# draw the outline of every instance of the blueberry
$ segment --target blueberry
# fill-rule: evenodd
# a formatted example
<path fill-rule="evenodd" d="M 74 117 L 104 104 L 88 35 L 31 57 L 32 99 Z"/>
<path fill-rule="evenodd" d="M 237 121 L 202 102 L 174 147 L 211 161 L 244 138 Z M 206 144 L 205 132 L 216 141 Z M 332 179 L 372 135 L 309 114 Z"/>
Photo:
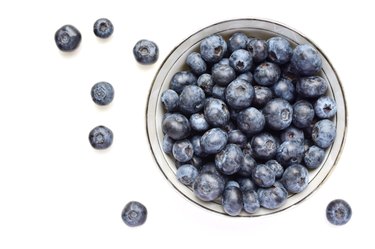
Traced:
<path fill-rule="evenodd" d="M 181 72 L 177 72 L 172 78 L 170 86 L 171 89 L 175 91 L 179 94 L 181 93 L 185 86 L 190 85 L 194 85 L 197 83 L 197 79 L 192 72 L 182 71 Z"/>
<path fill-rule="evenodd" d="M 136 60 L 141 64 L 147 65 L 155 63 L 157 61 L 159 54 L 159 50 L 157 44 L 152 41 L 147 40 L 143 39 L 143 40 L 138 41 L 135 45 L 133 49 L 133 53 Z"/>
<path fill-rule="evenodd" d="M 221 60 L 226 52 L 227 50 L 227 44 L 225 40 L 224 40 L 222 36 L 215 34 L 207 37 L 203 39 L 200 45 L 200 53 L 202 57 L 206 62 L 211 63 L 215 63 Z"/>
<path fill-rule="evenodd" d="M 286 100 L 290 102 L 292 102 L 295 98 L 296 93 L 294 85 L 290 79 L 285 78 L 281 78 L 280 80 L 273 85 L 272 89 L 275 96 Z"/>
<path fill-rule="evenodd" d="M 75 50 L 77 48 L 81 41 L 81 34 L 78 29 L 71 25 L 65 25 L 56 31 L 54 39 L 57 46 L 61 51 L 68 52 Z"/>
<path fill-rule="evenodd" d="M 202 158 L 198 156 L 194 155 L 193 155 L 192 159 L 189 161 L 187 162 L 199 170 L 200 169 L 201 169 L 205 162 L 206 161 Z"/>
<path fill-rule="evenodd" d="M 206 72 L 207 68 L 207 66 L 205 62 L 202 58 L 200 54 L 196 52 L 193 52 L 189 54 L 186 59 L 186 63 L 190 68 L 193 73 L 197 75 L 200 75 Z"/>
<path fill-rule="evenodd" d="M 292 119 L 293 125 L 299 128 L 306 128 L 310 126 L 314 118 L 315 113 L 312 104 L 304 100 L 300 100 L 293 105 L 293 117 Z"/>
<path fill-rule="evenodd" d="M 134 227 L 139 226 L 144 224 L 147 218 L 147 211 L 146 207 L 142 204 L 136 201 L 132 201 L 127 204 L 126 205 L 123 210 L 121 215 L 122 219 L 127 226 Z"/>
<path fill-rule="evenodd" d="M 185 140 L 180 140 L 175 142 L 173 146 L 172 151 L 173 156 L 177 161 L 182 162 L 186 162 L 192 159 L 194 151 L 193 150 L 193 146 L 189 140 L 187 139 L 183 139 Z"/>
<path fill-rule="evenodd" d="M 225 91 L 225 98 L 227 103 L 231 108 L 238 109 L 243 109 L 248 107 L 251 105 L 254 95 L 254 89 L 247 81 L 239 79 L 236 79 L 230 83 L 227 87 Z"/>
<path fill-rule="evenodd" d="M 315 74 L 319 72 L 321 69 L 322 65 L 322 61 L 320 56 L 315 48 L 308 44 L 297 45 L 296 47 L 293 51 L 293 53 L 291 59 L 291 64 L 300 75 L 310 76 Z"/>
<path fill-rule="evenodd" d="M 220 65 L 230 66 L 229 59 L 230 58 L 223 58 L 218 62 L 216 63 Z"/>
<path fill-rule="evenodd" d="M 242 151 L 240 147 L 234 144 L 227 144 L 226 147 L 215 156 L 215 164 L 218 169 L 224 174 L 227 175 L 231 175 L 239 171 L 240 168 L 243 163 L 244 159 L 244 156 Z"/>
<path fill-rule="evenodd" d="M 333 143 L 336 136 L 336 128 L 335 124 L 331 121 L 327 119 L 325 119 L 318 121 L 314 126 L 312 132 L 312 140 L 313 140 L 315 144 L 324 149 L 327 148 Z"/>
<path fill-rule="evenodd" d="M 99 82 L 95 84 L 94 84 L 92 88 L 91 89 L 91 96 L 93 101 L 97 104 L 102 106 L 107 105 L 112 102 L 112 101 L 114 97 L 114 90 L 111 84 L 106 82 Z"/>
<path fill-rule="evenodd" d="M 190 125 L 192 129 L 196 131 L 201 132 L 205 131 L 209 129 L 209 125 L 206 120 L 204 116 L 204 114 L 200 113 L 196 113 L 192 115 L 191 114 L 189 121 L 190 121 Z"/>
<path fill-rule="evenodd" d="M 172 150 L 174 142 L 174 140 L 167 135 L 164 135 L 162 143 L 162 147 L 163 151 L 167 154 L 172 154 Z"/>
<path fill-rule="evenodd" d="M 185 86 L 181 93 L 179 97 L 179 106 L 182 113 L 191 114 L 196 113 L 203 109 L 205 99 L 205 95 L 203 90 L 199 87 L 195 85 L 187 85 L 189 86 Z"/>
<path fill-rule="evenodd" d="M 211 163 L 208 163 L 202 166 L 201 171 L 200 169 L 200 174 L 208 173 L 211 174 L 215 174 L 221 177 L 222 177 L 221 173 L 218 170 L 214 162 L 209 162 Z"/>
<path fill-rule="evenodd" d="M 212 201 L 216 199 L 223 193 L 225 184 L 224 180 L 220 175 L 216 174 L 204 173 L 202 173 L 198 175 L 193 184 L 193 191 L 196 196 L 200 199 L 204 201 Z"/>
<path fill-rule="evenodd" d="M 287 191 L 291 193 L 299 193 L 303 191 L 308 185 L 309 178 L 309 174 L 306 168 L 303 166 L 299 164 L 293 164 L 285 169 L 285 170 L 282 177 L 282 182 Z"/>
<path fill-rule="evenodd" d="M 325 151 L 317 146 L 314 145 L 310 147 L 309 148 L 305 153 L 304 157 L 304 161 L 306 168 L 311 169 L 315 169 L 319 167 L 323 161 L 325 156 Z"/>
<path fill-rule="evenodd" d="M 225 189 L 233 187 L 240 188 L 240 186 L 238 182 L 233 180 L 229 180 L 231 181 L 226 182 L 225 187 Z"/>
<path fill-rule="evenodd" d="M 245 192 L 248 191 L 252 191 L 257 189 L 257 186 L 249 179 L 251 178 L 240 178 L 239 177 L 238 182 L 240 186 L 241 191 Z"/>
<path fill-rule="evenodd" d="M 104 126 L 97 126 L 90 131 L 89 136 L 89 141 L 92 147 L 95 149 L 101 150 L 102 149 L 106 149 L 111 146 L 111 145 L 113 141 L 113 135 L 112 131 L 108 128 Z"/>
<path fill-rule="evenodd" d="M 296 85 L 296 90 L 301 97 L 310 98 L 314 98 L 319 97 L 323 95 L 327 92 L 328 88 L 328 84 L 325 79 L 319 76 L 309 76 L 311 77 L 306 77 L 300 78 Z"/>
<path fill-rule="evenodd" d="M 265 62 L 257 66 L 254 72 L 254 78 L 256 82 L 260 85 L 264 86 L 268 86 L 272 85 L 278 81 L 280 77 L 281 73 L 281 71 L 278 65 L 274 63 L 269 62 Z"/>
<path fill-rule="evenodd" d="M 265 125 L 265 118 L 263 114 L 257 109 L 253 107 L 250 107 L 240 112 L 237 117 L 237 124 L 239 129 L 245 133 L 249 135 L 252 135 L 258 133 L 262 131 Z"/>
<path fill-rule="evenodd" d="M 292 164 L 301 163 L 301 162 L 303 158 L 304 151 L 304 147 L 301 141 L 289 140 L 291 141 L 286 141 L 280 144 L 280 145 L 277 150 L 276 155 L 276 159 L 280 164 L 284 166 L 288 166 Z"/>
<path fill-rule="evenodd" d="M 288 192 L 287 191 L 281 183 L 277 182 L 275 182 L 275 183 L 272 187 L 264 189 L 265 188 L 259 188 L 257 192 L 259 200 L 261 206 L 268 209 L 276 209 L 282 206 L 286 201 L 288 196 Z"/>
<path fill-rule="evenodd" d="M 241 49 L 237 49 L 239 50 L 236 50 L 230 55 L 229 60 L 230 66 L 238 73 L 243 73 L 249 71 L 251 67 L 253 62 L 252 56 L 247 50 Z"/>
<path fill-rule="evenodd" d="M 214 88 L 214 83 L 211 75 L 206 73 L 207 74 L 204 74 L 200 75 L 197 81 L 197 85 L 202 88 L 206 95 L 210 96 L 211 94 L 212 96 L 213 86 Z"/>
<path fill-rule="evenodd" d="M 271 168 L 264 164 L 258 164 L 254 169 L 252 173 L 252 178 L 255 183 L 260 187 L 268 187 L 272 186 L 275 182 L 275 173 Z"/>
<path fill-rule="evenodd" d="M 212 78 L 215 84 L 219 85 L 220 86 L 226 86 L 236 78 L 236 74 L 234 69 L 229 65 L 221 64 L 217 63 L 219 64 L 215 64 L 212 68 Z"/>
<path fill-rule="evenodd" d="M 114 27 L 112 23 L 109 19 L 105 18 L 100 18 L 94 23 L 93 30 L 95 35 L 100 38 L 107 38 L 112 35 L 113 31 L 114 31 Z"/>
<path fill-rule="evenodd" d="M 245 49 L 247 44 L 248 38 L 245 33 L 240 32 L 236 32 L 238 33 L 235 33 L 229 38 L 228 43 L 228 49 L 231 53 L 232 52 L 239 49 Z"/>
<path fill-rule="evenodd" d="M 326 209 L 326 215 L 327 219 L 331 224 L 336 225 L 343 225 L 347 223 L 351 218 L 352 214 L 352 210 L 349 204 L 345 201 L 341 199 L 338 199 L 331 201 L 328 205 Z"/>
<path fill-rule="evenodd" d="M 179 97 L 177 93 L 174 90 L 168 89 L 164 91 L 161 96 L 161 100 L 163 104 L 163 105 L 167 112 L 171 112 L 176 110 L 178 108 L 179 104 Z"/>
<path fill-rule="evenodd" d="M 241 213 L 243 206 L 243 204 L 242 193 L 239 188 L 232 186 L 233 187 L 226 188 L 223 193 L 222 204 L 223 208 L 225 212 L 226 213 L 231 216 L 237 216 Z"/>
<path fill-rule="evenodd" d="M 190 133 L 191 128 L 188 119 L 183 115 L 176 113 L 172 114 L 170 114 L 165 117 L 162 123 L 162 128 L 163 132 L 173 139 L 178 140 L 186 138 Z"/>
<path fill-rule="evenodd" d="M 207 156 L 204 152 L 202 147 L 201 144 L 201 137 L 200 135 L 196 135 L 192 137 L 191 136 L 190 141 L 193 147 L 194 155 L 198 156 L 199 157 L 203 157 Z"/>
<path fill-rule="evenodd" d="M 184 164 L 177 169 L 176 176 L 178 180 L 179 181 L 183 184 L 187 186 L 190 186 L 198 176 L 198 172 L 197 168 L 190 164 Z"/>
<path fill-rule="evenodd" d="M 253 74 L 249 71 L 244 73 L 243 73 L 239 75 L 238 76 L 236 79 L 241 79 L 247 81 L 250 85 L 253 81 Z"/>
<path fill-rule="evenodd" d="M 282 142 L 289 141 L 296 141 L 302 143 L 304 142 L 304 134 L 303 130 L 301 130 L 292 126 L 291 126 L 284 130 L 283 130 L 280 136 L 280 138 Z"/>
<path fill-rule="evenodd" d="M 225 97 L 225 93 L 226 87 L 222 87 L 217 85 L 214 85 L 212 91 L 212 96 L 215 98 L 222 100 L 222 101 L 226 101 Z"/>
<path fill-rule="evenodd" d="M 239 171 L 237 173 L 238 176 L 245 177 L 251 177 L 251 175 L 253 170 L 256 166 L 257 165 L 255 160 L 248 154 L 244 154 L 244 158 L 243 163 L 240 167 Z"/>
<path fill-rule="evenodd" d="M 334 116 L 336 114 L 337 110 L 336 104 L 334 100 L 331 97 L 327 96 L 322 96 L 315 102 L 314 107 L 315 112 L 316 116 L 323 119 L 326 118 L 330 118 Z"/>
<path fill-rule="evenodd" d="M 222 129 L 218 128 L 214 128 L 205 132 L 201 138 L 201 145 L 203 149 L 204 152 L 208 154 L 215 154 L 223 150 L 227 143 L 228 137 L 227 133 L 222 130 Z"/>
<path fill-rule="evenodd" d="M 259 210 L 260 206 L 258 195 L 256 191 L 252 190 L 248 191 L 243 191 L 242 193 L 243 203 L 243 207 L 244 211 L 251 214 L 255 213 Z"/>
<path fill-rule="evenodd" d="M 251 143 L 251 149 L 252 147 L 254 157 L 258 158 L 259 159 L 268 160 L 273 158 L 276 154 L 277 149 L 279 145 L 275 138 L 270 134 L 268 133 L 260 133 L 252 138 Z"/>
<path fill-rule="evenodd" d="M 204 114 L 205 118 L 210 125 L 214 127 L 218 127 L 226 125 L 229 121 L 230 117 L 230 114 L 226 105 L 223 101 L 215 98 L 211 98 L 207 99 L 205 104 L 204 107 Z"/>
<path fill-rule="evenodd" d="M 292 48 L 290 44 L 285 38 L 279 37 L 272 37 L 267 41 L 268 49 L 268 57 L 271 61 L 276 63 L 279 64 L 284 64 L 290 61 L 290 60 L 292 56 L 293 52 Z"/>
<path fill-rule="evenodd" d="M 275 178 L 277 179 L 281 178 L 284 172 L 284 169 L 281 164 L 280 164 L 275 160 L 270 160 L 266 162 L 265 165 L 271 169 L 275 174 Z"/>
<path fill-rule="evenodd" d="M 239 130 L 232 130 L 228 132 L 228 143 L 235 144 L 242 148 L 246 143 L 247 142 L 247 138 L 245 134 Z"/>
<path fill-rule="evenodd" d="M 255 107 L 261 108 L 265 106 L 273 97 L 273 94 L 270 88 L 264 86 L 260 86 L 256 85 L 255 87 L 254 85 L 254 97 L 252 103 Z"/>
<path fill-rule="evenodd" d="M 261 62 L 265 60 L 267 58 L 268 54 L 268 48 L 267 44 L 264 40 L 256 39 L 249 39 L 247 43 L 246 48 L 250 53 L 252 56 L 254 61 L 257 62 Z"/>
<path fill-rule="evenodd" d="M 263 113 L 268 127 L 274 130 L 282 130 L 290 126 L 290 125 L 292 121 L 293 113 L 293 109 L 289 102 L 285 100 L 280 98 L 275 98 L 277 99 L 273 99 L 267 103 L 263 110 Z"/>

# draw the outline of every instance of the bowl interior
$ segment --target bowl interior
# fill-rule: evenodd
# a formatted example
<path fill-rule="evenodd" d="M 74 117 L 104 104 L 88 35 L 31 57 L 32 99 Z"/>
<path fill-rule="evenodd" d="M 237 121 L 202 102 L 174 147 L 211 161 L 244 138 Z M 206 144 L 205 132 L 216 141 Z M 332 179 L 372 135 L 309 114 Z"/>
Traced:
<path fill-rule="evenodd" d="M 338 77 L 334 69 L 327 58 L 315 44 L 298 32 L 281 24 L 271 21 L 255 19 L 240 19 L 222 22 L 205 28 L 192 35 L 175 48 L 164 61 L 157 73 L 154 79 L 149 95 L 146 113 L 146 122 L 148 138 L 152 152 L 156 161 L 162 172 L 175 189 L 191 201 L 204 208 L 221 214 L 225 214 L 220 203 L 210 202 L 204 202 L 195 197 L 190 188 L 183 185 L 175 178 L 176 167 L 173 159 L 162 151 L 162 144 L 163 134 L 161 126 L 164 111 L 160 99 L 162 92 L 169 88 L 170 81 L 176 72 L 189 69 L 185 64 L 185 60 L 188 54 L 193 51 L 199 51 L 199 45 L 202 39 L 212 34 L 216 33 L 222 35 L 226 40 L 235 32 L 243 32 L 249 36 L 258 38 L 267 39 L 273 36 L 281 36 L 290 41 L 293 46 L 300 44 L 310 44 L 317 48 L 321 56 L 323 64 L 320 76 L 326 79 L 330 86 L 328 91 L 328 95 L 334 98 L 337 104 L 337 114 L 333 121 L 335 122 L 337 130 L 337 136 L 334 143 L 328 150 L 324 161 L 321 167 L 310 172 L 310 181 L 308 187 L 301 193 L 289 196 L 287 202 L 278 209 L 273 210 L 261 209 L 256 214 L 250 214 L 242 212 L 240 216 L 245 217 L 266 215 L 279 212 L 299 203 L 316 190 L 328 176 L 331 171 L 336 164 L 343 147 L 345 138 L 347 121 L 346 118 L 346 108 L 344 94 Z"/>

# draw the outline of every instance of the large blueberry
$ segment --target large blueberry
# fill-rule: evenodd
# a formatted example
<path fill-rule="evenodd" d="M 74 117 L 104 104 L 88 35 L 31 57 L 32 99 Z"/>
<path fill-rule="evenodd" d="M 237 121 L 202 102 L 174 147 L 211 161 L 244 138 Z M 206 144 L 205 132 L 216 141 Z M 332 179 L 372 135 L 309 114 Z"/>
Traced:
<path fill-rule="evenodd" d="M 175 142 L 173 146 L 172 151 L 173 156 L 177 161 L 182 162 L 186 162 L 192 159 L 194 151 L 193 150 L 193 146 L 189 140 L 187 139 L 183 139 L 185 140 L 180 140 Z"/>
<path fill-rule="evenodd" d="M 228 123 L 230 118 L 230 114 L 226 105 L 223 101 L 215 98 L 210 98 L 208 99 L 207 99 L 205 104 L 204 107 L 204 114 L 205 118 L 210 125 L 214 127 L 224 126 Z"/>
<path fill-rule="evenodd" d="M 325 156 L 325 151 L 319 147 L 314 145 L 310 147 L 309 148 L 305 153 L 304 157 L 304 161 L 305 165 L 308 169 L 315 169 L 319 167 L 323 161 Z"/>
<path fill-rule="evenodd" d="M 230 55 L 229 60 L 230 66 L 238 73 L 243 73 L 249 71 L 251 67 L 253 62 L 252 56 L 247 50 L 241 49 L 237 49 L 239 50 L 236 50 Z"/>
<path fill-rule="evenodd" d="M 234 69 L 229 65 L 217 63 L 212 68 L 212 78 L 215 84 L 219 85 L 220 86 L 226 86 L 236 78 L 236 74 Z"/>
<path fill-rule="evenodd" d="M 136 60 L 141 64 L 147 65 L 155 63 L 157 60 L 159 55 L 159 51 L 158 47 L 155 42 L 149 40 L 143 39 L 136 43 L 133 49 L 133 54 Z"/>
<path fill-rule="evenodd" d="M 227 104 L 232 108 L 237 109 L 243 109 L 248 107 L 251 105 L 254 95 L 254 89 L 247 81 L 239 79 L 236 79 L 230 83 L 227 87 L 225 91 L 225 96 Z"/>
<path fill-rule="evenodd" d="M 314 126 L 312 132 L 312 138 L 315 144 L 324 149 L 329 147 L 334 141 L 336 136 L 336 127 L 334 123 L 330 120 L 326 119 L 325 119 L 318 121 Z"/>
<path fill-rule="evenodd" d="M 273 62 L 274 62 L 278 64 L 284 64 L 288 62 L 291 59 L 293 51 L 291 46 L 289 42 L 284 38 L 280 37 L 273 37 L 267 40 L 268 50 L 268 58 Z"/>
<path fill-rule="evenodd" d="M 177 72 L 172 78 L 170 85 L 170 88 L 175 91 L 179 94 L 181 93 L 185 86 L 189 85 L 193 85 L 197 83 L 197 79 L 192 72 L 182 71 L 181 72 Z"/>
<path fill-rule="evenodd" d="M 78 29 L 71 25 L 65 25 L 56 31 L 56 32 L 54 37 L 56 45 L 61 51 L 68 52 L 75 50 L 79 45 L 81 41 L 81 34 Z"/>
<path fill-rule="evenodd" d="M 261 206 L 268 209 L 276 209 L 282 206 L 286 201 L 288 196 L 288 192 L 287 191 L 281 183 L 277 182 L 275 182 L 275 183 L 272 187 L 268 188 L 259 188 L 257 192 L 259 200 Z"/>
<path fill-rule="evenodd" d="M 144 224 L 147 218 L 147 210 L 145 206 L 141 203 L 136 201 L 132 201 L 128 203 L 127 203 L 123 210 L 122 211 L 121 217 L 125 224 L 131 227 L 135 227 Z"/>
<path fill-rule="evenodd" d="M 292 80 L 285 78 L 280 78 L 280 80 L 274 84 L 272 88 L 275 96 L 286 100 L 290 102 L 291 102 L 295 99 L 296 95 L 296 93 L 294 85 L 292 82 Z"/>
<path fill-rule="evenodd" d="M 275 171 L 268 166 L 264 164 L 258 164 L 254 169 L 252 173 L 252 178 L 255 183 L 260 187 L 268 187 L 272 186 L 275 182 L 275 175 L 276 177 Z"/>
<path fill-rule="evenodd" d="M 273 97 L 273 93 L 271 89 L 267 87 L 263 86 L 259 86 L 257 85 L 255 86 L 254 87 L 254 97 L 252 102 L 253 106 L 260 108 L 264 107 Z"/>
<path fill-rule="evenodd" d="M 265 125 L 265 118 L 263 114 L 257 109 L 253 107 L 250 107 L 240 112 L 237 117 L 237 124 L 239 129 L 245 133 L 249 135 L 252 135 L 258 133 L 262 131 Z"/>
<path fill-rule="evenodd" d="M 186 59 L 186 64 L 190 67 L 191 71 L 197 75 L 200 75 L 206 72 L 207 68 L 207 66 L 205 62 L 202 58 L 200 54 L 196 52 L 193 52 L 189 54 Z"/>
<path fill-rule="evenodd" d="M 203 90 L 199 87 L 195 85 L 187 85 L 189 86 L 185 86 L 181 93 L 179 97 L 179 107 L 182 113 L 191 114 L 198 112 L 203 109 L 205 99 L 205 95 Z"/>
<path fill-rule="evenodd" d="M 222 205 L 225 212 L 231 216 L 237 216 L 241 213 L 243 206 L 242 192 L 241 192 L 239 188 L 233 186 L 225 189 L 222 196 Z"/>
<path fill-rule="evenodd" d="M 212 201 L 218 198 L 223 192 L 225 186 L 225 182 L 223 178 L 218 174 L 204 173 L 202 173 L 198 175 L 193 184 L 193 191 L 196 196 L 200 199 L 204 201 Z"/>
<path fill-rule="evenodd" d="M 174 111 L 178 108 L 179 104 L 179 97 L 177 93 L 173 90 L 172 89 L 168 89 L 164 91 L 161 96 L 161 100 L 163 104 L 166 111 L 170 112 Z"/>
<path fill-rule="evenodd" d="M 222 130 L 222 129 L 218 128 L 214 128 L 205 132 L 201 138 L 201 145 L 203 149 L 204 152 L 208 154 L 215 154 L 223 150 L 227 143 L 228 137 L 227 133 Z"/>
<path fill-rule="evenodd" d="M 227 50 L 227 44 L 223 37 L 219 35 L 215 34 L 207 37 L 203 39 L 200 45 L 200 53 L 202 57 L 206 62 L 211 63 L 215 63 L 219 61 L 222 59 Z"/>
<path fill-rule="evenodd" d="M 336 225 L 343 225 L 347 223 L 351 218 L 352 214 L 352 210 L 349 204 L 345 201 L 341 199 L 338 199 L 331 201 L 328 205 L 326 209 L 326 215 L 327 219 L 331 224 Z"/>
<path fill-rule="evenodd" d="M 90 131 L 89 136 L 89 141 L 92 147 L 95 149 L 101 150 L 102 149 L 106 149 L 111 146 L 111 145 L 113 141 L 113 132 L 108 128 L 104 126 L 97 126 Z"/>
<path fill-rule="evenodd" d="M 249 39 L 247 43 L 246 48 L 248 50 L 252 56 L 254 61 L 257 62 L 261 62 L 265 60 L 267 58 L 268 54 L 268 47 L 266 41 L 259 39 Z"/>
<path fill-rule="evenodd" d="M 315 102 L 314 107 L 315 113 L 317 117 L 322 118 L 330 118 L 334 116 L 336 114 L 337 110 L 336 103 L 331 97 L 327 96 L 322 96 Z"/>
<path fill-rule="evenodd" d="M 261 159 L 266 160 L 272 159 L 276 154 L 277 149 L 279 145 L 275 138 L 270 134 L 268 133 L 260 133 L 252 138 L 251 143 L 251 149 L 252 147 L 254 157 Z"/>
<path fill-rule="evenodd" d="M 297 45 L 293 52 L 291 60 L 291 64 L 300 75 L 304 75 L 309 76 L 313 75 L 317 73 L 321 70 L 322 65 L 322 61 L 320 56 L 316 49 L 311 46 L 312 45 L 307 44 Z"/>
<path fill-rule="evenodd" d="M 243 207 L 244 211 L 251 214 L 256 212 L 259 210 L 260 206 L 258 195 L 256 191 L 252 190 L 248 191 L 244 191 L 242 192 L 243 202 Z"/>
<path fill-rule="evenodd" d="M 289 102 L 285 100 L 280 98 L 276 98 L 268 102 L 264 108 L 263 111 L 265 118 L 268 127 L 274 130 L 282 130 L 290 126 L 290 125 L 292 121 L 293 113 L 293 109 Z"/>
<path fill-rule="evenodd" d="M 257 66 L 254 72 L 254 78 L 256 82 L 260 85 L 264 86 L 268 86 L 272 85 L 278 81 L 280 77 L 281 73 L 281 71 L 278 65 L 274 63 L 268 62 L 263 62 L 263 63 Z"/>
<path fill-rule="evenodd" d="M 242 165 L 244 160 L 244 156 L 242 151 L 240 147 L 234 144 L 227 144 L 226 147 L 215 156 L 215 164 L 219 170 L 220 171 L 224 174 L 227 175 L 231 175 L 239 171 L 241 166 Z"/>
<path fill-rule="evenodd" d="M 173 139 L 178 140 L 186 138 L 190 133 L 191 128 L 188 119 L 183 115 L 176 113 L 172 113 L 174 114 L 170 114 L 165 117 L 162 123 L 162 128 L 163 132 Z"/>
<path fill-rule="evenodd" d="M 314 98 L 319 97 L 323 95 L 327 92 L 328 88 L 328 84 L 325 79 L 319 76 L 309 76 L 311 77 L 306 77 L 300 78 L 297 82 L 296 86 L 296 90 L 301 97 L 310 98 Z"/>
<path fill-rule="evenodd" d="M 293 125 L 299 128 L 306 128 L 310 126 L 314 118 L 315 113 L 312 104 L 304 100 L 300 100 L 293 105 L 293 117 L 292 119 Z"/>
<path fill-rule="evenodd" d="M 232 52 L 239 49 L 245 49 L 246 47 L 247 42 L 249 38 L 244 33 L 240 32 L 236 32 L 229 38 L 228 43 L 228 48 L 229 52 Z"/>
<path fill-rule="evenodd" d="M 304 147 L 302 141 L 291 140 L 281 143 L 277 150 L 276 155 L 276 159 L 280 164 L 284 166 L 288 166 L 292 164 L 300 163 L 302 161 L 304 152 Z"/>
<path fill-rule="evenodd" d="M 303 166 L 299 164 L 293 164 L 285 169 L 281 181 L 288 192 L 293 193 L 299 193 L 301 192 L 308 186 L 309 176 L 308 170 Z"/>
<path fill-rule="evenodd" d="M 193 184 L 198 175 L 198 171 L 197 168 L 190 164 L 186 164 L 181 166 L 177 169 L 176 175 L 177 179 L 183 184 L 188 186 Z"/>
<path fill-rule="evenodd" d="M 223 87 L 218 85 L 214 85 L 212 91 L 212 97 L 219 99 L 223 101 L 226 101 L 225 97 L 225 93 L 226 87 Z"/>
<path fill-rule="evenodd" d="M 204 116 L 204 114 L 200 113 L 196 113 L 192 115 L 191 115 L 189 119 L 190 125 L 192 129 L 196 131 L 201 132 L 205 131 L 209 129 L 209 125 L 206 120 Z"/>
<path fill-rule="evenodd" d="M 206 95 L 208 96 L 212 95 L 213 87 L 214 87 L 214 83 L 211 75 L 206 73 L 201 75 L 200 75 L 198 79 L 197 80 L 197 85 L 202 88 Z"/>

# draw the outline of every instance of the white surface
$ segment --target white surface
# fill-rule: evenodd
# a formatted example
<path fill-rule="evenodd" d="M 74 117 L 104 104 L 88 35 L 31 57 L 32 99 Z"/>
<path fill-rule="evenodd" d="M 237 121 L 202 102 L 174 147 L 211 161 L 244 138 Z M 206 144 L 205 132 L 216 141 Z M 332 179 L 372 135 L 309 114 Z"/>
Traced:
<path fill-rule="evenodd" d="M 227 248 L 271 248 L 284 244 L 279 248 L 316 248 L 325 244 L 334 248 L 373 245 L 369 227 L 375 222 L 372 205 L 374 170 L 373 159 L 372 102 L 375 89 L 373 79 L 373 60 L 375 53 L 372 45 L 374 16 L 370 6 L 361 2 L 336 4 L 325 1 L 219 1 L 212 3 L 204 1 L 173 2 L 168 10 L 165 3 L 147 1 L 99 1 L 81 2 L 66 0 L 61 2 L 43 1 L 3 1 L 0 8 L 2 31 L 0 38 L 0 90 L 0 128 L 1 132 L 0 155 L 0 248 L 128 248 L 163 247 L 190 248 L 194 247 Z M 147 143 L 145 128 L 145 110 L 147 94 L 154 75 L 160 65 L 171 49 L 192 33 L 204 27 L 222 20 L 248 17 L 268 18 L 284 23 L 301 31 L 315 42 L 331 60 L 341 78 L 348 102 L 349 128 L 345 149 L 339 163 L 326 183 L 310 198 L 296 207 L 276 215 L 251 219 L 230 218 L 207 212 L 184 199 L 164 178 L 153 159 Z M 69 56 L 58 51 L 53 39 L 55 30 L 67 23 L 74 24 L 81 32 L 83 37 L 79 50 Z M 353 218 L 346 226 L 334 227 L 325 220 L 325 206 L 334 198 L 344 198 L 352 205 Z M 143 38 L 154 40 L 160 47 L 160 57 L 155 65 L 146 67 L 138 65 L 133 58 L 132 49 L 136 41 Z M 120 215 L 123 206 L 130 200 L 137 200 L 145 204 L 149 212 L 147 223 L 139 228 L 130 228 L 123 224 Z M 105 124 L 114 131 L 114 143 L 109 150 L 101 152 L 93 150 L 88 142 L 88 133 L 95 125 Z M 90 89 L 93 84 L 103 80 L 112 83 L 115 89 L 115 100 L 109 107 L 99 108 L 90 100 Z M 97 40 L 92 31 L 92 25 L 99 17 L 108 17 L 116 28 L 113 35 L 108 41 Z"/>

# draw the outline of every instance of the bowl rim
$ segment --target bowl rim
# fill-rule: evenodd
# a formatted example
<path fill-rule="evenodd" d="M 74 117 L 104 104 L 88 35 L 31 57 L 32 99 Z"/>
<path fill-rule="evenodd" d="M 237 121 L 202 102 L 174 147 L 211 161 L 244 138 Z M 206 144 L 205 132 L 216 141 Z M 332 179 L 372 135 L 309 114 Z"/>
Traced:
<path fill-rule="evenodd" d="M 233 218 L 250 218 L 266 216 L 279 213 L 294 207 L 298 204 L 307 199 L 323 185 L 336 167 L 343 152 L 345 143 L 347 138 L 348 126 L 348 115 L 347 100 L 345 96 L 345 92 L 340 78 L 332 63 L 320 47 L 303 33 L 280 22 L 269 19 L 257 18 L 240 18 L 236 19 L 231 19 L 218 22 L 204 27 L 185 38 L 168 53 L 156 72 L 148 92 L 145 115 L 145 122 L 147 138 L 150 150 L 154 159 L 162 174 L 165 178 L 173 187 L 176 190 L 190 202 L 195 204 L 210 212 Z M 332 71 L 337 81 L 340 91 L 343 103 L 343 106 L 345 114 L 343 119 L 344 123 L 342 137 L 338 152 L 329 170 L 321 181 L 305 196 L 299 200 L 287 206 L 281 206 L 280 208 L 264 213 L 259 214 L 255 213 L 244 216 L 231 216 L 223 212 L 207 207 L 208 201 L 205 206 L 200 202 L 195 201 L 180 190 L 169 178 L 157 158 L 153 145 L 149 128 L 149 122 L 150 98 L 153 92 L 154 85 L 160 72 L 173 53 L 183 44 L 191 38 L 204 31 L 205 30 L 221 25 L 234 22 L 242 22 L 240 21 L 252 22 L 250 21 L 260 22 L 264 22 L 277 25 L 296 33 L 315 47 L 324 58 Z M 327 158 L 331 151 L 332 146 L 329 146 L 325 159 L 322 164 L 325 164 Z M 288 199 L 293 195 L 288 194 Z"/>

